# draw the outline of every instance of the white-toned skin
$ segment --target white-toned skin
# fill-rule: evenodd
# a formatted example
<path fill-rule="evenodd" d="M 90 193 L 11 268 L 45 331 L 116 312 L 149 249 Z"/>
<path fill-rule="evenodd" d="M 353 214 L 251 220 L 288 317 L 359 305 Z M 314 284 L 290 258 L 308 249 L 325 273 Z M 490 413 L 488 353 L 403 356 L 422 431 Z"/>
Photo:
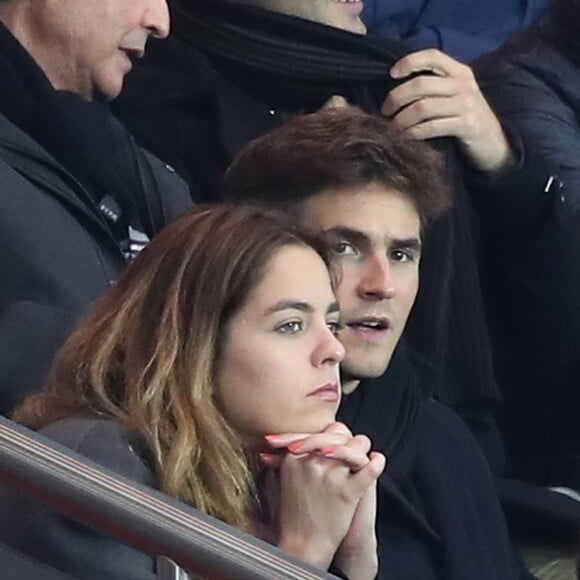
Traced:
<path fill-rule="evenodd" d="M 382 113 L 392 119 L 393 126 L 412 139 L 423 140 L 444 136 L 456 138 L 468 162 L 480 171 L 495 174 L 509 169 L 515 162 L 514 154 L 498 119 L 488 104 L 479 87 L 470 67 L 461 63 L 437 49 L 426 49 L 409 54 L 398 61 L 391 69 L 391 76 L 396 79 L 403 79 L 411 74 L 427 71 L 433 75 L 420 75 L 398 86 L 387 95 L 382 106 Z M 363 2 L 356 3 L 342 2 L 338 0 L 234 0 L 242 3 L 258 5 L 269 10 L 307 19 L 340 29 L 364 35 L 367 31 L 359 16 Z M 327 106 L 347 106 L 343 96 L 335 95 L 328 101 Z"/>
<path fill-rule="evenodd" d="M 392 119 L 392 123 L 398 130 L 412 139 L 423 140 L 443 136 L 456 137 L 467 160 L 478 170 L 493 174 L 507 169 L 515 163 L 513 153 L 499 121 L 482 94 L 470 67 L 459 62 L 436 49 L 428 49 L 409 54 L 400 60 L 391 68 L 391 77 L 398 79 L 403 79 L 413 73 L 428 71 L 433 75 L 420 75 L 401 84 L 390 92 L 382 106 L 382 113 Z"/>
<path fill-rule="evenodd" d="M 216 394 L 225 415 L 232 426 L 253 444 L 262 445 L 264 435 L 277 432 L 294 431 L 315 433 L 323 430 L 334 421 L 340 398 L 329 402 L 309 394 L 328 383 L 340 386 L 339 365 L 344 356 L 344 348 L 332 331 L 338 325 L 339 313 L 326 266 L 320 257 L 310 248 L 290 244 L 275 253 L 264 277 L 229 323 L 218 368 Z"/>
<path fill-rule="evenodd" d="M 335 260 L 340 266 L 338 285 L 335 292 L 341 308 L 341 320 L 347 325 L 340 333 L 340 338 L 346 348 L 346 356 L 342 364 L 343 392 L 352 392 L 364 377 L 380 376 L 386 369 L 403 330 L 417 294 L 419 279 L 418 267 L 421 253 L 419 215 L 409 198 L 378 183 L 371 183 L 361 187 L 321 192 L 302 203 L 300 209 L 302 224 L 316 233 L 323 232 L 333 248 Z M 353 495 L 360 498 L 347 531 L 334 556 L 334 562 L 349 578 L 358 579 L 374 578 L 378 570 L 377 543 L 374 527 L 376 516 L 376 480 L 385 467 L 385 458 L 381 454 L 370 452 L 371 442 L 364 436 L 352 436 L 344 425 L 336 424 L 317 434 L 290 432 L 269 436 L 267 440 L 273 448 L 289 451 L 282 462 L 279 457 L 270 456 L 265 460 L 271 465 L 281 466 L 282 474 L 300 460 L 316 461 L 316 454 L 322 450 L 326 457 L 334 459 L 355 474 L 359 480 L 350 479 L 351 486 L 343 488 L 347 500 L 340 513 L 345 519 L 334 522 L 334 543 L 346 528 Z M 326 548 L 310 538 L 319 536 L 304 533 L 304 529 L 316 529 L 313 522 L 290 523 L 297 512 L 290 509 L 286 528 L 295 532 L 282 538 L 281 547 L 321 566 L 327 565 L 332 558 L 333 541 L 329 541 Z M 352 328 L 348 325 L 366 317 L 389 320 L 388 329 L 375 331 Z M 307 497 L 313 504 L 306 503 L 304 511 L 324 507 L 323 513 L 313 512 L 316 518 L 328 516 L 329 504 L 323 495 Z M 310 479 L 296 470 L 293 477 L 298 487 L 312 485 Z M 333 489 L 334 481 L 340 474 L 335 472 L 327 485 L 328 489 Z"/>
<path fill-rule="evenodd" d="M 268 436 L 268 442 L 273 448 L 287 449 L 288 453 L 283 457 L 272 455 L 263 458 L 266 464 L 280 468 L 283 490 L 281 510 L 282 534 L 279 547 L 321 568 L 327 568 L 332 561 L 349 578 L 355 580 L 375 579 L 378 570 L 377 541 L 375 532 L 376 510 L 376 482 L 385 467 L 386 459 L 381 453 L 371 452 L 371 441 L 364 435 L 353 436 L 345 425 L 336 422 L 319 434 L 297 433 L 287 433 Z M 324 483 L 321 487 L 318 482 L 322 479 Z M 312 492 L 305 495 L 306 488 Z"/>
<path fill-rule="evenodd" d="M 253 5 L 272 11 L 316 22 L 357 34 L 365 35 L 367 31 L 360 17 L 363 7 L 363 1 L 339 0 L 230 0 L 234 2 Z"/>
<path fill-rule="evenodd" d="M 301 206 L 301 218 L 303 225 L 314 232 L 324 232 L 333 249 L 335 259 L 340 268 L 340 275 L 336 293 L 345 327 L 339 336 L 347 351 L 342 366 L 343 386 L 344 392 L 350 392 L 359 384 L 357 379 L 380 376 L 384 373 L 402 333 L 416 297 L 419 282 L 420 240 L 420 221 L 417 211 L 409 198 L 378 183 L 371 183 L 366 185 L 341 191 L 324 191 L 306 200 Z M 388 320 L 388 329 L 375 331 L 359 326 L 356 322 L 371 318 Z"/>
<path fill-rule="evenodd" d="M 132 60 L 143 57 L 148 37 L 165 38 L 169 32 L 169 14 L 166 0 L 10 0 L 0 3 L 0 19 L 27 50 L 43 70 L 55 88 L 77 93 L 90 100 L 95 98 L 114 99 L 121 91 L 125 75 L 131 70 Z"/>
<path fill-rule="evenodd" d="M 350 578 L 363 580 L 374 578 L 377 570 L 376 540 L 374 531 L 376 508 L 376 481 L 385 466 L 384 455 L 370 452 L 371 442 L 364 436 L 353 437 L 345 426 L 334 422 L 340 398 L 338 366 L 344 355 L 344 348 L 335 335 L 339 315 L 328 272 L 321 258 L 310 248 L 291 245 L 278 250 L 271 260 L 261 281 L 229 323 L 216 377 L 216 397 L 228 421 L 244 438 L 248 446 L 258 450 L 272 447 L 286 449 L 288 444 L 297 443 L 293 450 L 281 455 L 261 454 L 264 464 L 280 471 L 280 548 L 316 566 L 327 569 L 333 559 Z M 335 382 L 337 390 L 335 401 L 311 395 L 320 387 Z M 280 435 L 266 435 L 286 431 L 292 434 Z"/>

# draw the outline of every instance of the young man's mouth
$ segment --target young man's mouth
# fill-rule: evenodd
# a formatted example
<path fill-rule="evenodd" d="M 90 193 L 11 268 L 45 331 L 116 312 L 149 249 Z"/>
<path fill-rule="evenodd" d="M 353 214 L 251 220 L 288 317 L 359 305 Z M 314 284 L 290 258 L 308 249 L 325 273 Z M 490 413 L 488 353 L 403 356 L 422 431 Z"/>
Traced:
<path fill-rule="evenodd" d="M 348 328 L 357 335 L 365 338 L 369 338 L 383 336 L 391 327 L 391 321 L 386 317 L 366 317 L 354 320 L 353 320 L 346 323 L 346 327 Z"/>

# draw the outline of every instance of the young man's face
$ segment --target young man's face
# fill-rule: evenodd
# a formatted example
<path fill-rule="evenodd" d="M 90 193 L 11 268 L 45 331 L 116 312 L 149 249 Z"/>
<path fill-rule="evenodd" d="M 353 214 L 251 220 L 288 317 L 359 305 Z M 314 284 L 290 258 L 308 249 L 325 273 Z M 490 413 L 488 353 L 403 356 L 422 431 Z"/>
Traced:
<path fill-rule="evenodd" d="M 418 268 L 421 250 L 419 215 L 409 198 L 378 183 L 369 184 L 340 191 L 326 190 L 308 199 L 300 207 L 301 223 L 314 232 L 322 232 L 331 245 L 336 263 L 339 267 L 336 294 L 345 328 L 340 333 L 339 337 L 347 352 L 341 367 L 344 381 L 380 376 L 384 373 L 403 330 L 417 293 L 419 278 Z"/>

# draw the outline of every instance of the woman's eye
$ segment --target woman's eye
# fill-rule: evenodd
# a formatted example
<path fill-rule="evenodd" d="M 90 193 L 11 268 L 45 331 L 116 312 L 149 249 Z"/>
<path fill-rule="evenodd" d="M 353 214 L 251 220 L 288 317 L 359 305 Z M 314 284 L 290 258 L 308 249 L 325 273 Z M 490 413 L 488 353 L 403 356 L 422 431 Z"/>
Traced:
<path fill-rule="evenodd" d="M 335 336 L 343 329 L 343 326 L 340 322 L 336 321 L 328 321 L 327 324 L 328 327 Z"/>
<path fill-rule="evenodd" d="M 354 246 L 348 242 L 343 241 L 337 242 L 334 246 L 334 252 L 339 255 L 352 255 L 356 253 Z"/>
<path fill-rule="evenodd" d="M 302 321 L 289 321 L 277 327 L 277 331 L 284 334 L 294 334 L 302 330 L 303 326 Z"/>

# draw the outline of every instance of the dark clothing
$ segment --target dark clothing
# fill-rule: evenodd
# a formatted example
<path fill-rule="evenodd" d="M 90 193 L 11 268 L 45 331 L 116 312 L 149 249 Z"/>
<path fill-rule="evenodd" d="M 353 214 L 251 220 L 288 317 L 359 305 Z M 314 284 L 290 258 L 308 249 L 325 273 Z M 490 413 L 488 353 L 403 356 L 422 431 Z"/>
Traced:
<path fill-rule="evenodd" d="M 452 1 L 448 0 L 365 0 L 362 18 L 371 34 L 404 41 L 416 49 L 437 48 L 459 60 L 468 62 L 487 52 L 492 51 L 514 32 L 536 23 L 544 13 L 548 4 L 547 0 L 492 0 L 484 4 L 471 0 Z"/>
<path fill-rule="evenodd" d="M 386 95 L 397 83 L 389 77 L 389 68 L 408 50 L 397 42 L 376 40 L 296 18 L 240 5 L 220 5 L 218 10 L 189 3 L 173 2 L 174 26 L 172 37 L 168 41 L 152 46 L 147 58 L 131 74 L 116 110 L 141 142 L 185 175 L 203 201 L 220 199 L 220 183 L 227 166 L 243 145 L 300 112 L 318 110 L 333 94 L 341 94 L 370 113 L 378 113 Z M 466 419 L 484 431 L 489 428 L 490 414 L 498 399 L 481 300 L 470 227 L 470 207 L 458 174 L 454 211 L 439 220 L 426 234 L 425 253 L 421 262 L 421 289 L 406 332 L 409 342 L 437 367 L 437 378 L 431 387 L 439 399 L 459 410 Z M 451 143 L 442 141 L 441 147 L 448 151 L 451 170 L 456 170 Z"/>
<path fill-rule="evenodd" d="M 424 363 L 413 358 L 409 362 L 403 349 L 399 346 L 386 373 L 380 378 L 362 381 L 354 393 L 343 398 L 339 416 L 355 433 L 367 433 L 373 441 L 374 447 L 387 455 L 387 467 L 379 481 L 377 531 L 379 540 L 380 578 L 403 580 L 427 579 L 456 580 L 532 578 L 513 552 L 499 504 L 493 478 L 483 455 L 463 423 L 449 410 L 425 395 L 431 371 Z"/>
<path fill-rule="evenodd" d="M 0 486 L 0 545 L 5 544 L 25 555 L 79 580 L 102 580 L 108 578 L 116 580 L 155 580 L 155 565 L 153 557 L 119 541 L 115 538 L 107 536 L 8 486 Z M 41 434 L 69 448 L 106 468 L 139 484 L 159 489 L 160 483 L 155 471 L 153 458 L 142 438 L 130 432 L 108 416 L 86 411 L 52 423 L 40 430 Z M 279 521 L 277 515 L 263 519 L 263 514 L 256 512 L 257 519 L 254 523 L 262 540 L 272 543 L 279 535 L 277 529 L 270 529 L 270 524 Z M 279 506 L 279 486 L 276 473 L 267 471 L 264 475 L 272 475 L 269 491 L 277 497 L 269 504 Z M 257 486 L 261 506 L 265 506 L 268 496 L 265 477 Z M 330 570 L 340 578 L 347 578 L 333 566 Z"/>
<path fill-rule="evenodd" d="M 191 202 L 186 185 L 161 162 L 139 148 L 121 125 L 109 114 L 104 105 L 89 102 L 76 95 L 55 91 L 36 64 L 6 29 L 0 26 L 0 71 L 3 81 L 0 97 L 0 257 L 4 270 L 0 292 L 0 413 L 7 414 L 27 394 L 41 387 L 56 351 L 92 303 L 114 283 L 136 246 L 189 207 Z M 136 241 L 130 231 L 145 235 Z M 111 211 L 119 219 L 111 220 Z"/>
<path fill-rule="evenodd" d="M 473 190 L 481 227 L 482 250 L 481 269 L 484 294 L 489 319 L 498 381 L 504 397 L 502 428 L 506 441 L 508 475 L 546 486 L 570 486 L 580 491 L 580 388 L 580 241 L 580 72 L 578 66 L 558 49 L 551 23 L 547 20 L 539 26 L 524 32 L 476 65 L 476 71 L 484 93 L 499 116 L 511 129 L 512 141 L 519 143 L 521 167 L 503 182 L 488 184 L 484 191 Z"/>
<path fill-rule="evenodd" d="M 0 541 L 33 558 L 79 580 L 102 580 L 106 578 L 122 580 L 151 580 L 155 578 L 153 558 L 113 538 L 104 535 L 9 487 L 0 487 Z M 135 482 L 157 488 L 158 484 L 153 473 L 133 450 L 134 444 L 126 430 L 117 423 L 105 417 L 99 418 L 92 414 L 74 416 L 51 424 L 40 431 L 44 435 L 113 471 Z"/>
<path fill-rule="evenodd" d="M 402 388 L 394 390 L 404 416 L 393 430 L 385 430 L 382 422 L 366 425 L 382 444 L 377 447 L 388 453 L 389 464 L 379 483 L 379 504 L 378 529 L 381 568 L 379 578 L 458 580 L 508 580 L 530 577 L 519 570 L 511 550 L 489 470 L 483 457 L 464 426 L 452 413 L 434 401 L 427 399 L 411 380 L 404 361 L 400 359 L 391 372 L 379 379 L 361 384 L 354 394 L 346 398 L 343 412 L 348 415 L 349 407 L 360 407 L 355 414 L 362 417 L 360 406 L 366 407 L 378 398 L 382 402 L 393 377 Z M 10 488 L 0 486 L 0 541 L 39 561 L 81 580 L 100 580 L 107 577 L 124 580 L 153 578 L 153 559 L 112 538 L 105 536 Z M 58 421 L 42 429 L 41 433 L 98 463 L 136 482 L 156 488 L 159 484 L 141 441 L 108 417 L 86 412 Z M 355 415 L 353 428 L 360 428 Z M 406 382 L 397 381 L 404 375 Z"/>
<path fill-rule="evenodd" d="M 580 141 L 578 137 L 580 126 L 580 47 L 578 51 L 578 62 L 560 49 L 559 38 L 550 19 L 546 18 L 539 26 L 524 31 L 503 45 L 499 50 L 475 63 L 475 70 L 482 89 L 490 103 L 499 116 L 512 124 L 522 140 L 544 157 L 549 167 L 555 171 L 568 189 L 568 203 L 575 213 L 580 211 L 580 165 L 577 161 L 580 154 Z"/>
<path fill-rule="evenodd" d="M 72 577 L 53 570 L 43 564 L 39 564 L 17 552 L 8 548 L 0 543 L 0 569 L 2 569 L 2 574 L 3 580 L 21 580 L 25 579 L 44 580 L 72 580 Z"/>

